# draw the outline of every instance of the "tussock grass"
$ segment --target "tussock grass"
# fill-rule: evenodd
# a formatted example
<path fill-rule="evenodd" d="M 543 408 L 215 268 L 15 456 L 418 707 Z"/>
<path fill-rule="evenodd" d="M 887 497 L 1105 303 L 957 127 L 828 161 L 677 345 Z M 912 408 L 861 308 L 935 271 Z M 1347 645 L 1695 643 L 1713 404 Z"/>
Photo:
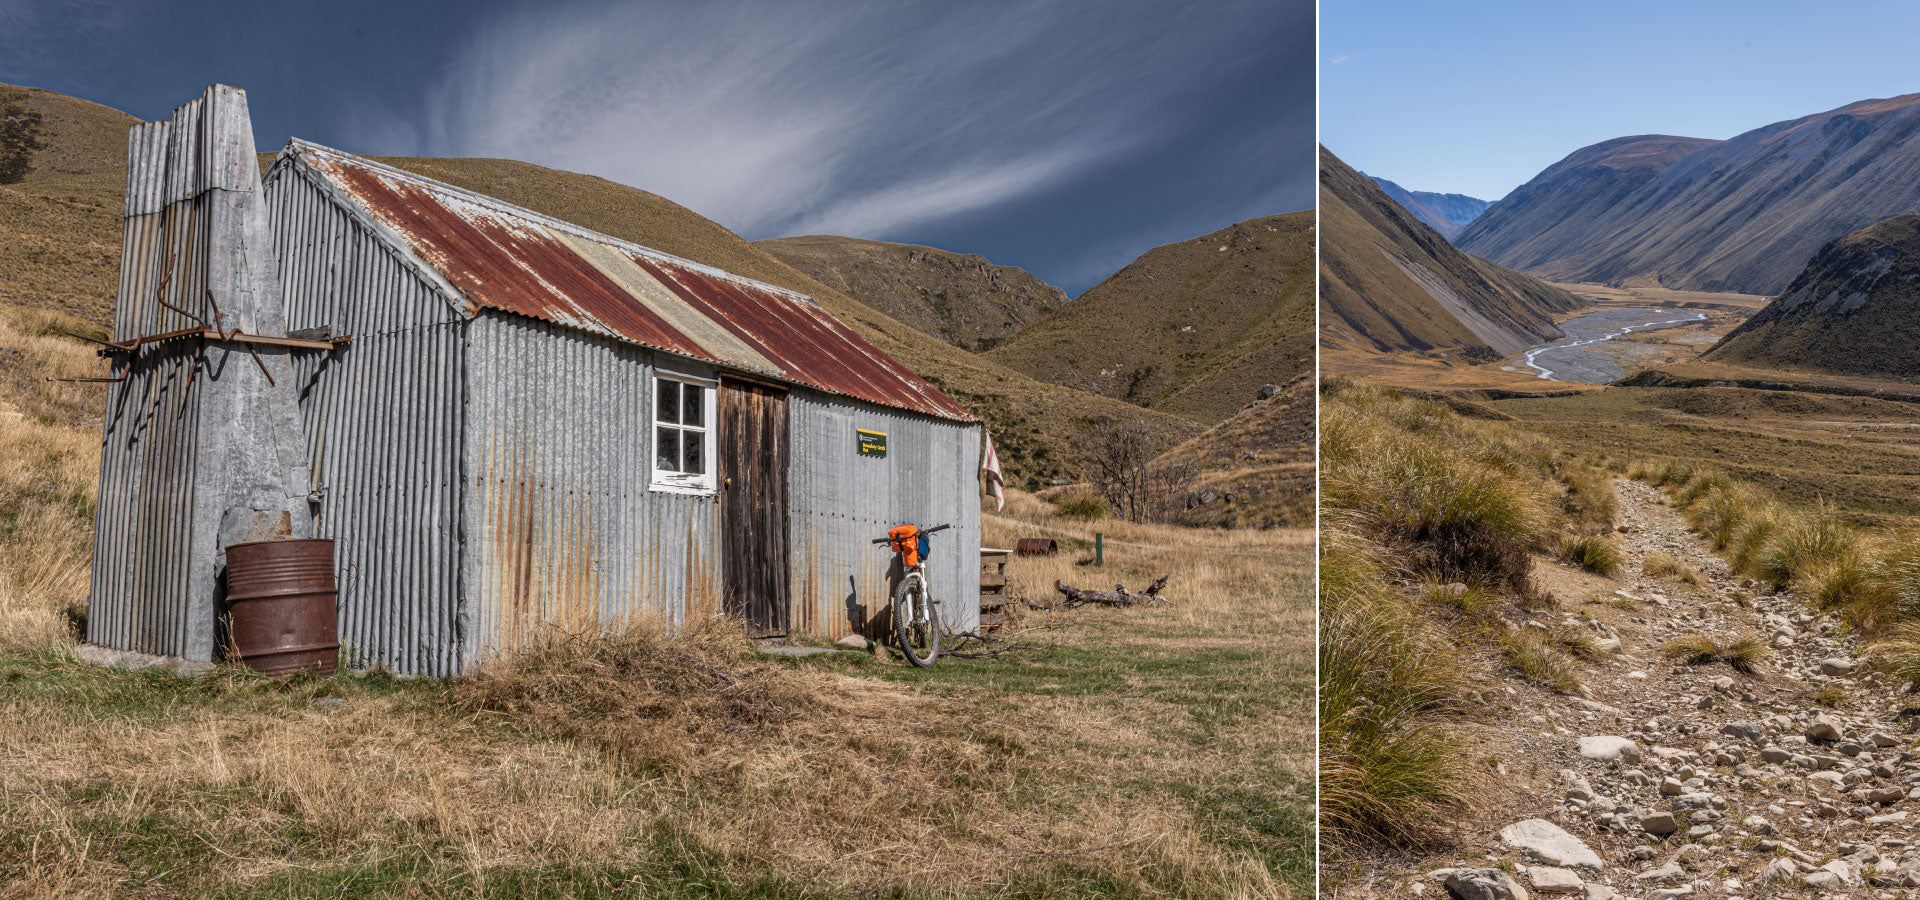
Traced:
<path fill-rule="evenodd" d="M 1591 633 L 1583 629 L 1571 626 L 1555 628 L 1547 633 L 1546 638 L 1549 645 L 1578 659 L 1587 660 L 1598 660 L 1605 655 L 1597 638 Z"/>
<path fill-rule="evenodd" d="M 1611 529 L 1618 514 L 1618 498 L 1611 481 L 1611 474 L 1603 468 L 1574 465 L 1567 468 L 1560 476 L 1566 490 L 1565 507 L 1574 522 L 1582 526 L 1602 531 Z"/>
<path fill-rule="evenodd" d="M 1787 517 L 1752 558 L 1752 569 L 1755 575 L 1772 581 L 1777 586 L 1786 587 L 1825 564 L 1831 563 L 1856 550 L 1860 537 L 1856 530 L 1822 509 Z"/>
<path fill-rule="evenodd" d="M 1907 681 L 1911 685 L 1920 685 L 1920 621 L 1907 620 L 1893 626 L 1884 633 L 1881 638 L 1868 646 L 1865 654 L 1876 669 L 1895 678 Z"/>
<path fill-rule="evenodd" d="M 1373 538 L 1407 552 L 1412 570 L 1445 581 L 1460 581 L 1525 595 L 1531 593 L 1529 554 L 1542 546 L 1551 520 L 1544 477 L 1557 467 L 1551 452 L 1543 443 L 1489 421 L 1464 419 L 1441 404 L 1374 387 L 1353 385 L 1327 392 L 1322 408 L 1322 487 L 1327 507 L 1356 511 L 1362 529 Z"/>
<path fill-rule="evenodd" d="M 1738 671 L 1752 674 L 1770 653 L 1770 648 L 1761 637 L 1751 634 L 1734 635 L 1723 638 L 1705 634 L 1691 634 L 1672 639 L 1661 645 L 1661 653 L 1673 661 L 1690 665 L 1703 665 L 1722 661 Z"/>
<path fill-rule="evenodd" d="M 1426 579 L 1418 587 L 1419 594 L 1425 603 L 1434 608 L 1456 611 L 1471 619 L 1482 618 L 1498 608 L 1505 601 L 1497 592 L 1475 585 L 1457 582 L 1443 582 L 1433 579 Z"/>
<path fill-rule="evenodd" d="M 1607 577 L 1614 577 L 1621 569 L 1622 559 L 1618 543 L 1602 535 L 1579 535 L 1564 540 L 1559 547 L 1559 559 Z"/>
<path fill-rule="evenodd" d="M 1705 580 L 1699 571 L 1693 567 L 1682 562 L 1671 554 L 1663 552 L 1655 552 L 1644 556 L 1642 563 L 1642 571 L 1651 577 L 1669 579 L 1696 586 L 1704 585 Z"/>
<path fill-rule="evenodd" d="M 1445 835 L 1444 821 L 1474 797 L 1475 780 L 1463 733 L 1454 721 L 1462 710 L 1470 662 L 1437 636 L 1423 619 L 1396 601 L 1377 563 L 1378 548 L 1343 527 L 1323 527 L 1320 554 L 1319 732 L 1320 756 L 1319 810 L 1323 842 L 1334 848 L 1369 842 L 1422 845 Z"/>
<path fill-rule="evenodd" d="M 1084 519 L 1105 519 L 1111 514 L 1108 502 L 1103 498 L 1095 495 L 1083 493 L 1068 493 L 1055 498 L 1052 502 L 1058 514 L 1066 517 Z"/>
<path fill-rule="evenodd" d="M 1911 534 L 1878 541 L 1860 531 L 1823 502 L 1809 509 L 1796 509 L 1776 501 L 1759 490 L 1711 470 L 1654 470 L 1642 467 L 1636 471 L 1647 480 L 1670 488 L 1675 504 L 1739 573 L 1771 583 L 1775 589 L 1789 588 L 1822 608 L 1840 609 L 1853 625 L 1869 633 L 1920 613 L 1920 550 Z"/>
<path fill-rule="evenodd" d="M 1562 693 L 1576 693 L 1580 687 L 1577 664 L 1569 655 L 1558 648 L 1549 636 L 1527 629 L 1510 629 L 1502 635 L 1499 642 L 1505 660 L 1526 680 Z"/>
<path fill-rule="evenodd" d="M 1321 819 L 1325 852 L 1337 856 L 1375 844 L 1429 846 L 1448 839 L 1448 825 L 1474 802 L 1480 779 L 1464 736 L 1469 681 L 1489 645 L 1532 679 L 1560 690 L 1578 690 L 1576 653 L 1598 650 L 1571 633 L 1557 646 L 1545 635 L 1499 635 L 1492 626 L 1503 611 L 1541 602 L 1529 576 L 1533 559 L 1577 520 L 1597 529 L 1618 511 L 1606 476 L 1563 459 L 1545 442 L 1463 405 L 1337 378 L 1323 382 L 1321 413 L 1322 505 L 1320 671 Z"/>

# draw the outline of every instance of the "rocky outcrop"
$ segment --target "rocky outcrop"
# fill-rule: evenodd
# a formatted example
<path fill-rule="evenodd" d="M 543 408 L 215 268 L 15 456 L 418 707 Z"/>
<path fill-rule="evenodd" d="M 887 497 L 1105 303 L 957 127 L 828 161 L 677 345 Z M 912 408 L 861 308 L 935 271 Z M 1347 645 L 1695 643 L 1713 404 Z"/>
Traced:
<path fill-rule="evenodd" d="M 1706 353 L 1704 358 L 1739 364 L 1906 380 L 1920 379 L 1920 215 L 1892 218 L 1830 241 L 1771 303 L 1737 327 Z"/>

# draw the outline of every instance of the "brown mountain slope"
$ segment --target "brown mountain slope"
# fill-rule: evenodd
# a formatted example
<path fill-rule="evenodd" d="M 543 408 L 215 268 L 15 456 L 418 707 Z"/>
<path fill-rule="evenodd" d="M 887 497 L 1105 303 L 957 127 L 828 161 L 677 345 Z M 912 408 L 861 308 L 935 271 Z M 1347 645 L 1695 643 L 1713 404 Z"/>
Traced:
<path fill-rule="evenodd" d="M 1224 527 L 1306 527 L 1312 524 L 1314 499 L 1315 388 L 1311 373 L 1301 376 L 1223 422 L 1161 455 L 1160 462 L 1195 466 L 1199 471 L 1186 515 L 1188 524 Z"/>
<path fill-rule="evenodd" d="M 1606 236 L 1595 230 L 1604 227 L 1605 213 L 1685 156 L 1720 143 L 1712 140 L 1661 135 L 1642 135 L 1614 139 L 1577 150 L 1494 204 L 1452 238 L 1464 250 L 1518 269 L 1542 265 L 1562 255 L 1567 247 L 1594 243 Z"/>
<path fill-rule="evenodd" d="M 986 356 L 1045 381 L 1109 396 L 1207 423 L 1220 423 L 1253 402 L 1263 384 L 1283 384 L 1312 369 L 1312 304 L 1313 214 L 1309 211 L 1249 220 L 1201 237 L 1154 248 L 1041 323 L 1020 333 Z"/>
<path fill-rule="evenodd" d="M 1545 214 L 1547 219 L 1592 219 L 1592 223 L 1561 240 L 1541 241 L 1533 253 L 1507 252 L 1493 238 L 1494 219 L 1485 218 L 1463 238 L 1463 247 L 1556 281 L 1587 281 L 1621 284 L 1650 278 L 1672 289 L 1780 294 L 1827 241 L 1893 216 L 1920 213 L 1920 93 L 1862 102 L 1757 129 L 1690 152 L 1605 209 L 1556 204 Z"/>
<path fill-rule="evenodd" d="M 12 105 L 40 117 L 34 140 L 42 145 L 29 159 L 30 169 L 19 183 L 0 185 L 0 303 L 63 310 L 101 321 L 110 313 L 116 288 L 121 234 L 120 220 L 128 126 L 137 121 L 130 115 L 90 102 L 39 89 L 0 85 L 0 111 Z"/>
<path fill-rule="evenodd" d="M 1711 361 L 1920 381 L 1920 215 L 1892 218 L 1828 242 L 1781 295 L 1722 339 L 1702 357 Z"/>
<path fill-rule="evenodd" d="M 1576 308 L 1582 302 L 1568 292 L 1462 252 L 1390 198 L 1375 184 L 1322 147 L 1320 152 L 1321 278 L 1321 344 L 1334 349 L 1369 351 L 1436 351 L 1453 361 L 1490 361 L 1561 336 L 1550 314 Z"/>
<path fill-rule="evenodd" d="M 394 157 L 382 161 L 638 243 L 807 294 L 862 335 L 983 417 L 992 431 L 1011 484 L 1080 477 L 1076 446 L 1103 421 L 1144 421 L 1169 438 L 1182 439 L 1201 430 L 1195 423 L 1107 398 L 1047 384 L 924 335 L 795 270 L 716 223 L 657 195 L 602 179 L 509 160 Z M 44 149 L 62 159 L 121 160 L 105 171 L 0 187 L 0 237 L 27 236 L 36 243 L 0 242 L 0 303 L 55 307 L 101 323 L 110 318 L 119 258 L 126 131 L 133 118 L 106 109 L 104 125 L 48 133 L 59 143 L 61 134 L 75 135 L 76 147 Z M 40 91 L 40 101 L 85 113 L 92 105 Z M 118 127 L 117 147 L 100 146 L 107 127 Z"/>
<path fill-rule="evenodd" d="M 958 254 L 934 248 L 828 235 L 811 235 L 758 241 L 754 245 L 809 276 L 915 329 L 967 350 L 980 352 L 1002 343 L 1018 331 L 1047 317 L 1070 299 L 1060 290 L 1017 267 L 994 265 L 978 254 Z"/>

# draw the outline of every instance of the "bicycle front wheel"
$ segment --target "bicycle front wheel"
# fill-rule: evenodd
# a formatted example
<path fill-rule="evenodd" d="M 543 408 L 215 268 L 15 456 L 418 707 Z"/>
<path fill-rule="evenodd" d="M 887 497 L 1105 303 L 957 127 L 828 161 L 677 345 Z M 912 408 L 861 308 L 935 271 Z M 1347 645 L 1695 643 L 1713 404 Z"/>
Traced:
<path fill-rule="evenodd" d="M 941 631 L 936 610 L 923 579 L 917 573 L 904 578 L 895 590 L 893 612 L 895 634 L 899 647 L 913 665 L 923 668 L 933 666 L 940 649 Z"/>

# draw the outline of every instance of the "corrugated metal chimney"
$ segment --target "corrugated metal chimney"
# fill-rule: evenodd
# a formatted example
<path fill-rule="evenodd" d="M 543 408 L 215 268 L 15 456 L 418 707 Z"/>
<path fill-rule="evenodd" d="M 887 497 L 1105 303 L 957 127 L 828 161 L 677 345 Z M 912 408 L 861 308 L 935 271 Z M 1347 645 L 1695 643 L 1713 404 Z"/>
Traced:
<path fill-rule="evenodd" d="M 285 336 L 285 316 L 280 279 L 244 91 L 216 84 L 165 121 L 137 124 L 130 133 L 124 254 L 115 340 L 135 343 L 127 361 L 129 380 L 115 393 L 109 415 L 139 420 L 116 422 L 110 433 L 146 441 L 137 470 L 103 471 L 101 506 L 134 510 L 123 529 L 103 515 L 99 541 L 128 541 L 110 558 L 131 559 L 140 572 L 96 574 L 96 598 L 106 582 L 128 592 L 139 619 L 114 645 L 193 660 L 211 659 L 224 547 L 237 543 L 313 535 L 305 445 L 287 347 L 225 339 L 232 334 Z M 171 559 L 142 534 L 169 518 L 190 533 L 188 559 Z M 201 326 L 218 333 L 165 338 Z M 128 396 L 137 384 L 146 396 Z"/>

